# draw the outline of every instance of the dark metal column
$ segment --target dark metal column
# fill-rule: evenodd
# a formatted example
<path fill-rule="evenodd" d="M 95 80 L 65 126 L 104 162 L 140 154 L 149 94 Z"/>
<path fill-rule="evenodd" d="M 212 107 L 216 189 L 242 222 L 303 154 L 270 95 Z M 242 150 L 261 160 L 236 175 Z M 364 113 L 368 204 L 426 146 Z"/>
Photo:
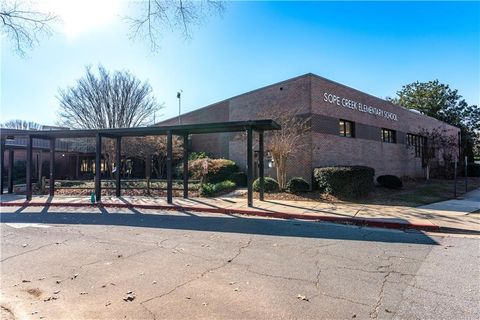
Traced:
<path fill-rule="evenodd" d="M 33 139 L 30 135 L 27 137 L 26 168 L 26 200 L 29 201 L 32 199 L 32 149 Z"/>
<path fill-rule="evenodd" d="M 3 166 L 5 165 L 5 157 L 4 159 L 5 153 L 5 139 L 1 139 L 0 142 L 0 158 L 1 156 L 0 163 L 0 194 L 3 194 L 3 185 L 4 181 L 3 176 L 5 174 Z"/>
<path fill-rule="evenodd" d="M 116 181 L 116 196 L 119 197 L 121 196 L 121 137 L 117 137 L 116 140 L 116 155 L 115 159 L 116 173 L 116 177 L 115 175 Z"/>
<path fill-rule="evenodd" d="M 264 132 L 260 130 L 259 135 L 259 170 L 260 188 L 259 197 L 260 201 L 264 201 Z"/>
<path fill-rule="evenodd" d="M 97 202 L 101 201 L 101 156 L 102 138 L 100 134 L 96 134 L 96 149 L 95 170 L 95 192 L 96 200 Z"/>
<path fill-rule="evenodd" d="M 56 140 L 57 139 L 53 138 L 50 141 L 50 161 L 49 188 L 49 194 L 50 196 L 54 196 L 54 187 L 55 181 L 54 177 L 55 159 L 55 146 Z"/>
<path fill-rule="evenodd" d="M 252 146 L 253 134 L 252 129 L 250 126 L 247 130 L 247 182 L 248 194 L 247 198 L 248 206 L 251 207 L 253 206 L 253 159 Z"/>
<path fill-rule="evenodd" d="M 172 132 L 168 130 L 167 139 L 167 190 L 167 201 L 170 205 L 173 201 L 172 196 L 172 185 L 173 187 L 172 180 L 172 150 Z"/>
<path fill-rule="evenodd" d="M 188 182 L 189 178 L 188 173 L 188 135 L 184 135 L 184 139 L 183 148 L 184 146 L 183 153 L 183 196 L 184 198 L 188 198 Z"/>
<path fill-rule="evenodd" d="M 75 168 L 75 179 L 79 179 L 80 173 L 79 175 L 80 169 L 80 161 L 79 156 L 80 158 L 79 154 L 76 155 Z"/>
<path fill-rule="evenodd" d="M 5 143 L 5 139 L 2 138 L 0 141 L 0 182 L 0 194 L 3 194 L 4 180 L 4 165 Z"/>
<path fill-rule="evenodd" d="M 8 187 L 8 193 L 13 193 L 13 175 L 14 157 L 14 149 L 12 148 L 10 149 L 9 150 L 9 157 L 8 176 L 8 183 L 7 181 Z"/>

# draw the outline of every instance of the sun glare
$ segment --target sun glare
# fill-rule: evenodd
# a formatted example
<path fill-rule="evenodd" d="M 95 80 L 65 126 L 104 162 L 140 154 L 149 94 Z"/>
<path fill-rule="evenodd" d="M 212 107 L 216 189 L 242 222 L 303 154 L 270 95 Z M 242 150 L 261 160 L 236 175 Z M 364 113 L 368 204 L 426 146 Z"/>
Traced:
<path fill-rule="evenodd" d="M 60 18 L 63 31 L 68 38 L 72 39 L 83 33 L 106 25 L 110 23 L 119 16 L 122 0 L 46 0 L 43 4 L 47 10 L 55 14 Z"/>

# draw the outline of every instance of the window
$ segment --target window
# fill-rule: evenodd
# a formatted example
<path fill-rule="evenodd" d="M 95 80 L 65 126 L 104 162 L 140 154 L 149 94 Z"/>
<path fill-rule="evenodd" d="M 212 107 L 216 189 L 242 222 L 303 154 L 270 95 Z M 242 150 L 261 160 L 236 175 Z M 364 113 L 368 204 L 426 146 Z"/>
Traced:
<path fill-rule="evenodd" d="M 415 155 L 415 157 L 422 157 L 423 155 L 423 151 L 425 140 L 425 138 L 419 135 L 408 133 L 407 134 L 407 145 L 413 148 Z"/>
<path fill-rule="evenodd" d="M 382 128 L 381 131 L 381 137 L 383 142 L 392 143 L 396 143 L 396 132 L 397 131 L 393 130 Z"/>
<path fill-rule="evenodd" d="M 349 137 L 353 137 L 355 136 L 354 131 L 354 122 L 349 121 L 345 120 L 339 120 L 339 132 L 340 136 Z"/>
<path fill-rule="evenodd" d="M 87 159 L 82 159 L 81 162 L 80 166 L 80 170 L 82 173 L 86 173 L 92 170 L 91 160 Z"/>

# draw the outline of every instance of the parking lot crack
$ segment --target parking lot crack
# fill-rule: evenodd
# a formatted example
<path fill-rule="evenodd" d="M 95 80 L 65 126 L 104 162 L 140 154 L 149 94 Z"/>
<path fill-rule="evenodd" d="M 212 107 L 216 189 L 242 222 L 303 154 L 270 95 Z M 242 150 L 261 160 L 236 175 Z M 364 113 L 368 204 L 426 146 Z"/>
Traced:
<path fill-rule="evenodd" d="M 139 304 L 151 315 L 153 320 L 156 320 L 156 314 L 147 307 L 142 303 Z"/>
<path fill-rule="evenodd" d="M 243 251 L 243 250 L 247 248 L 251 245 L 252 241 L 252 237 L 251 236 L 245 245 L 240 246 L 236 254 L 231 258 L 219 265 L 211 268 L 206 269 L 205 271 L 201 273 L 197 276 L 179 284 L 170 290 L 157 296 L 151 297 L 139 303 L 143 305 L 143 304 L 153 300 L 162 298 L 169 295 L 174 292 L 180 288 L 185 286 L 193 282 L 202 278 L 209 273 L 213 272 L 222 268 L 234 261 Z"/>
<path fill-rule="evenodd" d="M 299 281 L 308 283 L 315 284 L 315 281 L 310 280 L 306 279 L 291 277 L 276 275 L 255 271 L 250 268 L 250 266 L 247 266 L 246 270 L 251 273 L 256 274 L 262 276 L 273 278 L 282 279 L 292 281 Z"/>
<path fill-rule="evenodd" d="M 345 297 L 336 296 L 325 293 L 322 293 L 322 295 L 333 299 L 346 301 L 351 303 L 354 304 L 365 306 L 367 306 L 368 308 L 369 305 L 365 303 L 357 301 L 355 301 Z M 312 300 L 315 297 L 320 296 L 318 295 L 311 297 Z"/>
<path fill-rule="evenodd" d="M 5 258 L 1 260 L 0 261 L 2 263 L 10 259 L 21 256 L 27 254 L 43 249 L 43 248 L 55 245 L 64 244 L 69 241 L 74 239 L 72 237 L 71 239 L 67 239 L 60 242 L 55 242 L 43 245 L 33 249 L 25 251 L 19 253 Z"/>
<path fill-rule="evenodd" d="M 385 274 L 380 288 L 378 296 L 377 301 L 373 309 L 370 313 L 370 318 L 374 319 L 378 319 L 379 310 L 383 300 L 385 291 L 385 287 L 391 274 L 396 272 L 391 270 L 391 271 L 386 272 L 387 271 L 379 271 L 381 272 L 385 272 Z M 381 266 L 378 268 L 383 268 L 387 267 L 390 268 L 392 267 L 393 263 L 389 264 L 391 265 L 385 266 Z"/>

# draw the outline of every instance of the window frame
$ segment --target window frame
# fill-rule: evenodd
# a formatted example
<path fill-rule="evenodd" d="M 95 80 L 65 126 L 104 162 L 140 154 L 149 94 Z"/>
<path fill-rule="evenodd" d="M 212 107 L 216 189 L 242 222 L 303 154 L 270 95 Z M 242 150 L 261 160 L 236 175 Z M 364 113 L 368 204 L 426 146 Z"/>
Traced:
<path fill-rule="evenodd" d="M 381 128 L 381 141 L 387 143 L 391 143 L 395 144 L 397 143 L 396 130 L 385 128 Z"/>
<path fill-rule="evenodd" d="M 355 138 L 355 122 L 348 120 L 343 119 L 339 119 L 338 123 L 339 127 L 339 130 L 338 135 L 341 137 L 351 138 Z M 349 124 L 350 128 L 350 135 L 347 135 L 347 124 Z M 342 131 L 343 129 L 343 133 L 342 135 Z M 343 121 L 343 126 L 342 124 Z"/>
<path fill-rule="evenodd" d="M 407 146 L 412 147 L 413 147 L 415 157 L 417 158 L 421 158 L 423 157 L 425 141 L 425 137 L 424 137 L 420 135 L 411 133 L 407 133 Z"/>

